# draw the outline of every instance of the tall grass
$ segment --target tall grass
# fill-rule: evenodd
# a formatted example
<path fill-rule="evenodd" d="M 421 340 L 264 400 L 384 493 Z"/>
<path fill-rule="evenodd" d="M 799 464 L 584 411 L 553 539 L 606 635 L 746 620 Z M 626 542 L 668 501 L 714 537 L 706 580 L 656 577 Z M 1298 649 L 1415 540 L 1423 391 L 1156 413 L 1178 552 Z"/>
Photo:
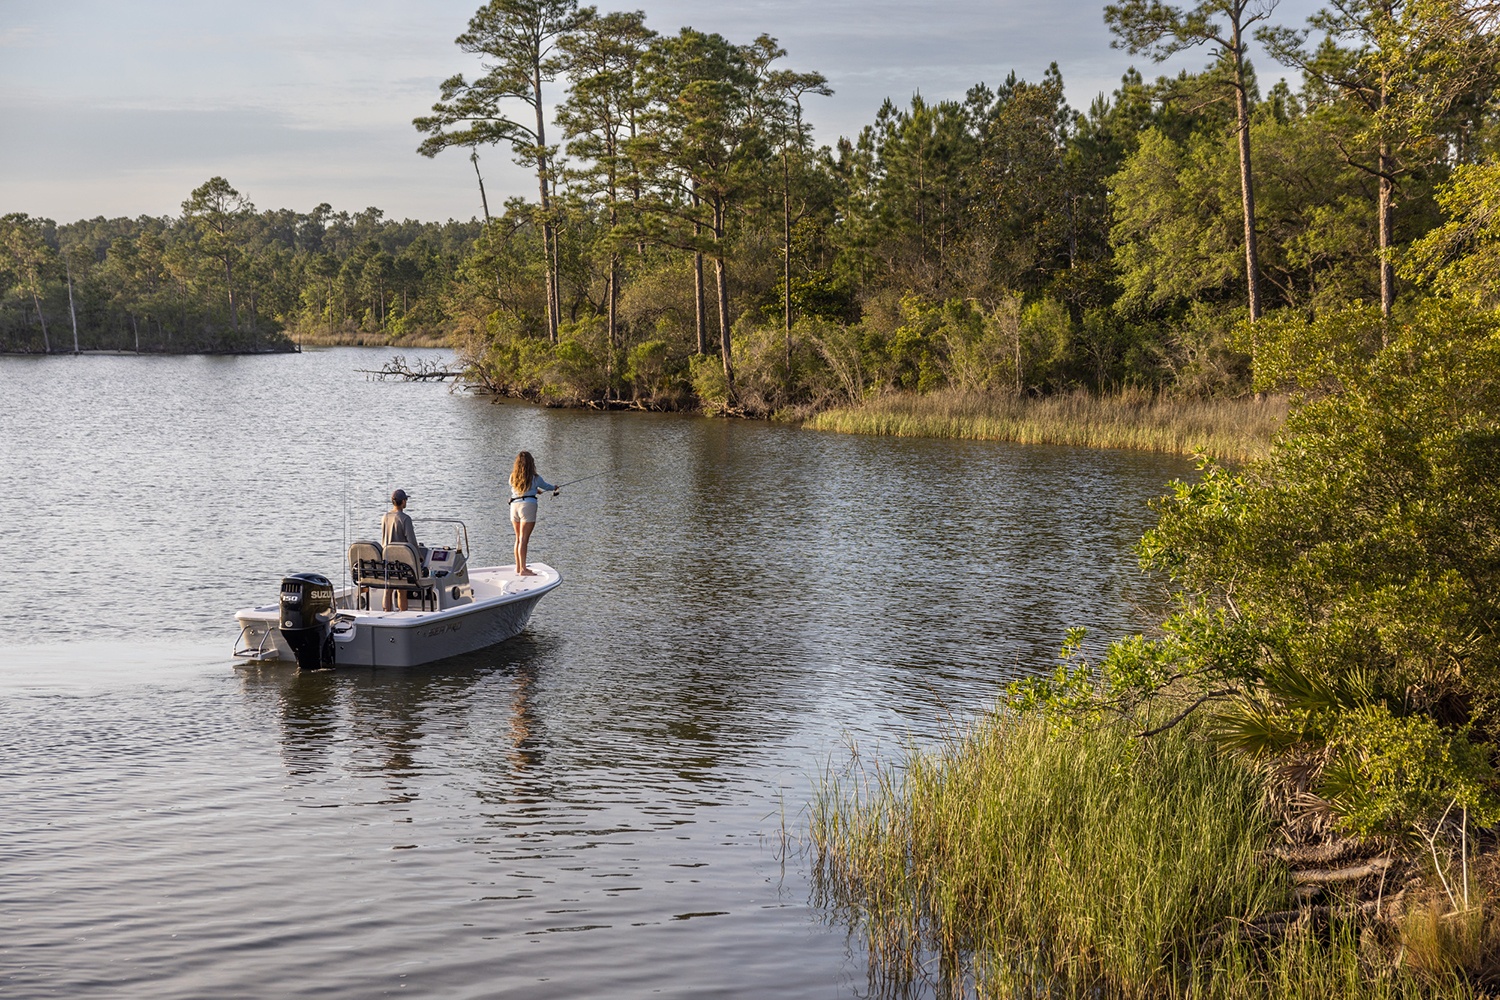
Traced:
<path fill-rule="evenodd" d="M 1251 947 L 1236 932 L 1244 920 L 1290 905 L 1287 873 L 1265 855 L 1273 830 L 1254 775 L 1184 725 L 1144 742 L 1120 721 L 1058 728 L 1038 714 L 1016 717 L 996 714 L 933 752 L 909 752 L 899 764 L 829 773 L 814 806 L 812 830 L 821 902 L 865 934 L 874 980 L 893 996 L 935 967 L 944 992 L 990 996 L 1325 998 L 1415 995 L 1415 980 L 1369 974 L 1357 931 L 1346 926 L 1291 935 L 1273 947 Z"/>
<path fill-rule="evenodd" d="M 1263 455 L 1272 436 L 1284 422 L 1288 405 L 1284 397 L 1233 399 L 1174 400 L 1133 391 L 1100 398 L 1083 393 L 1037 398 L 959 390 L 944 390 L 926 394 L 892 394 L 876 397 L 859 406 L 826 410 L 809 418 L 803 426 L 814 430 L 899 436 L 1015 441 L 1020 443 L 1132 449 L 1184 454 L 1202 453 L 1233 462 Z"/>

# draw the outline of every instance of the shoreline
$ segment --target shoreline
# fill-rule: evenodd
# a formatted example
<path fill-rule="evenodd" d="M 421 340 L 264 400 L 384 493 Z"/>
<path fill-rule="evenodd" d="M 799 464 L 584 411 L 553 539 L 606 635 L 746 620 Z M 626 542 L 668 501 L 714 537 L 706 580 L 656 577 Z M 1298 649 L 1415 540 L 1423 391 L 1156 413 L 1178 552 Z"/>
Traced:
<path fill-rule="evenodd" d="M 355 331 L 294 333 L 288 331 L 287 336 L 300 346 L 331 347 L 413 348 L 451 348 L 450 339 L 447 335 L 414 333 L 392 339 L 384 334 Z"/>
<path fill-rule="evenodd" d="M 1082 391 L 1061 395 L 1034 397 L 969 391 L 941 390 L 927 394 L 887 393 L 856 404 L 769 418 L 811 431 L 879 436 L 968 440 L 1142 451 L 1190 456 L 1205 455 L 1221 461 L 1242 462 L 1263 456 L 1286 417 L 1289 402 L 1286 396 L 1192 399 L 1175 399 L 1129 390 L 1098 398 Z M 89 349 L 76 354 L 93 356 L 250 356 L 299 353 L 308 348 L 354 347 L 364 349 L 452 349 L 443 337 L 410 336 L 394 342 L 363 334 L 300 337 L 289 350 L 189 351 L 178 352 Z M 552 407 L 609 412 L 624 410 L 656 411 L 653 407 L 630 401 L 541 401 L 491 392 L 494 397 Z M 4 357 L 76 357 L 73 351 L 36 352 L 0 351 Z M 755 420 L 762 417 L 689 408 L 682 411 Z"/>
<path fill-rule="evenodd" d="M 934 748 L 867 765 L 856 756 L 829 766 L 811 809 L 812 856 L 831 911 L 855 915 L 869 950 L 871 976 L 908 984 L 924 966 L 940 963 L 976 978 L 980 994 L 1102 998 L 1187 995 L 1213 1000 L 1425 1000 L 1437 996 L 1477 1000 L 1494 995 L 1493 966 L 1484 958 L 1500 933 L 1486 901 L 1500 880 L 1500 854 L 1492 839 L 1473 845 L 1466 861 L 1477 906 L 1452 909 L 1419 852 L 1349 840 L 1292 843 L 1264 801 L 1255 767 L 1223 754 L 1202 727 L 1190 723 L 1145 742 L 1135 735 L 1165 714 L 1086 719 L 1011 713 L 997 706 Z"/>
<path fill-rule="evenodd" d="M 1149 451 L 1190 456 L 1205 455 L 1224 461 L 1244 461 L 1262 456 L 1287 417 L 1288 399 L 1284 396 L 1176 400 L 1127 390 L 1112 396 L 1096 397 L 1081 392 L 1067 395 L 1030 397 L 946 390 L 923 395 L 893 394 L 876 397 L 858 406 L 833 408 L 816 413 L 801 423 L 804 428 L 817 431 L 903 437 L 924 437 Z"/>

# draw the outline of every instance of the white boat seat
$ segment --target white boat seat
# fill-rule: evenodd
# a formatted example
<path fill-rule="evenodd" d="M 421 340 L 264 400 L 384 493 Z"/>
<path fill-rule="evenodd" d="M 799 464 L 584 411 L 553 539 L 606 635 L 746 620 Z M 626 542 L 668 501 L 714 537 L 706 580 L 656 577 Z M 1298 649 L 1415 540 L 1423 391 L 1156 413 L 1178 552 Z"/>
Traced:
<path fill-rule="evenodd" d="M 383 551 L 386 577 L 390 585 L 416 588 L 430 582 L 425 579 L 420 556 L 411 544 L 400 542 L 393 542 L 384 546 Z"/>
<path fill-rule="evenodd" d="M 352 543 L 349 550 L 349 562 L 352 580 L 356 587 L 403 591 L 418 596 L 424 606 L 435 601 L 432 591 L 433 580 L 423 574 L 421 557 L 409 543 L 393 543 L 383 546 L 377 542 L 365 540 Z"/>
<path fill-rule="evenodd" d="M 424 575 L 422 560 L 416 549 L 408 543 L 393 542 L 383 546 L 384 579 L 380 586 L 416 595 L 423 601 L 424 610 L 429 602 L 435 603 L 435 595 L 432 590 L 432 579 Z"/>
<path fill-rule="evenodd" d="M 386 576 L 382 546 L 377 541 L 355 541 L 350 546 L 348 556 L 353 582 L 358 586 L 382 586 Z"/>

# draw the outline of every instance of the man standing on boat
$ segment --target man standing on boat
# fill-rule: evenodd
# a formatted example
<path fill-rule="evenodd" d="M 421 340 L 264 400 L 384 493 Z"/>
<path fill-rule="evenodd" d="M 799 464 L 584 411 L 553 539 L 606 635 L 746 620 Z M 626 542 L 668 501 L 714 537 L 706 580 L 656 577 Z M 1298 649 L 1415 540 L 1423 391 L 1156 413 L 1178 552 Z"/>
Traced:
<path fill-rule="evenodd" d="M 422 551 L 417 541 L 412 520 L 405 510 L 407 495 L 403 489 L 396 489 L 391 496 L 392 508 L 382 516 L 382 548 L 394 543 L 407 543 L 411 546 L 418 559 L 422 560 Z M 408 609 L 408 594 L 404 590 L 398 591 L 388 588 L 383 591 L 382 609 L 386 611 L 399 610 L 404 611 Z"/>

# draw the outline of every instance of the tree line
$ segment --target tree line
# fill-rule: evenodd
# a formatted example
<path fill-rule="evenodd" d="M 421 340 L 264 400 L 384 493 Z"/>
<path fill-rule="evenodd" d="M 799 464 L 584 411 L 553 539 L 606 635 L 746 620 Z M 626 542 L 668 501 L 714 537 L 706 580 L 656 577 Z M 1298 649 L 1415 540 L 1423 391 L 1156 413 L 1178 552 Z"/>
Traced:
<path fill-rule="evenodd" d="M 214 177 L 190 193 L 179 217 L 97 218 L 64 225 L 14 212 L 0 218 L 0 351 L 49 352 L 102 349 L 170 353 L 291 349 L 302 336 L 334 340 L 360 333 L 382 335 L 439 334 L 446 321 L 444 295 L 482 228 L 479 222 L 437 224 L 390 220 L 376 207 L 352 215 L 323 204 L 304 214 L 287 210 L 260 211 L 223 178 Z"/>
<path fill-rule="evenodd" d="M 414 120 L 426 157 L 456 149 L 473 162 L 484 220 L 439 226 L 385 221 L 381 213 L 261 212 L 219 177 L 192 192 L 179 219 L 95 221 L 67 226 L 7 215 L 0 336 L 29 350 L 55 341 L 70 285 L 97 340 L 178 349 L 308 332 L 443 333 L 465 352 L 475 377 L 497 391 L 545 399 L 777 411 L 859 400 L 874 392 L 952 387 L 1021 393 L 1137 386 L 1193 394 L 1248 391 L 1263 318 L 1283 312 L 1309 318 L 1356 303 L 1377 303 L 1384 315 L 1431 294 L 1470 293 L 1462 268 L 1484 268 L 1485 198 L 1493 195 L 1499 61 L 1486 10 L 1458 0 L 1339 3 L 1302 26 L 1275 25 L 1268 0 L 1206 0 L 1194 8 L 1131 0 L 1104 9 L 1118 46 L 1157 60 L 1194 48 L 1209 56 L 1203 69 L 1149 79 L 1135 69 L 1082 112 L 1068 106 L 1056 64 L 1039 78 L 975 84 L 962 99 L 886 101 L 858 135 L 816 147 L 810 123 L 828 80 L 784 65 L 788 55 L 769 34 L 743 43 L 690 28 L 660 35 L 639 12 L 604 12 L 566 0 L 493 0 L 478 10 L 456 42 L 481 68 L 443 81 L 431 113 Z M 481 160 L 497 147 L 535 172 L 535 199 L 510 198 L 491 215 Z M 1252 36 L 1301 79 L 1262 89 L 1246 52 Z"/>

